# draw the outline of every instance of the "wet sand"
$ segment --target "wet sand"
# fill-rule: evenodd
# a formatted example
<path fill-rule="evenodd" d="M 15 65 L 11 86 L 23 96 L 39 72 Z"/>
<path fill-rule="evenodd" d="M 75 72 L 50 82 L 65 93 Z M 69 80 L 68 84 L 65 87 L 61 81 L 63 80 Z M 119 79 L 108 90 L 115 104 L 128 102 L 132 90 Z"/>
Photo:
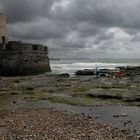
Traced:
<path fill-rule="evenodd" d="M 22 105 L 17 109 L 18 111 L 26 109 L 34 108 L 45 108 L 45 107 L 53 109 L 53 110 L 66 112 L 68 114 L 77 114 L 81 115 L 90 116 L 96 119 L 96 121 L 98 121 L 102 123 L 107 124 L 114 127 L 114 128 L 118 128 L 121 131 L 126 132 L 128 136 L 133 136 L 137 138 L 139 138 L 140 136 L 140 108 L 135 106 L 131 106 L 113 105 L 95 106 L 89 106 L 85 107 L 79 106 L 75 106 L 57 103 L 52 103 L 49 101 L 39 101 L 37 102 L 29 102 Z M 122 116 L 118 114 L 120 114 L 125 114 Z M 118 115 L 118 117 L 114 116 L 117 115 Z"/>

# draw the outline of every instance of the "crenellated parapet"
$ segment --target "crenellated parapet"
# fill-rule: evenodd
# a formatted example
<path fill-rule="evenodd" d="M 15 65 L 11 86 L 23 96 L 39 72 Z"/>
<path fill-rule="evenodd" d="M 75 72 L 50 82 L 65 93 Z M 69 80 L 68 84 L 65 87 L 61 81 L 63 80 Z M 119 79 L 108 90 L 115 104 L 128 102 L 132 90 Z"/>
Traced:
<path fill-rule="evenodd" d="M 26 53 L 33 52 L 40 53 L 44 53 L 48 54 L 48 47 L 46 46 L 42 46 L 44 45 L 37 44 L 23 43 L 19 41 L 11 41 L 7 43 L 3 49 L 3 44 L 0 44 L 0 52 L 21 52 Z"/>

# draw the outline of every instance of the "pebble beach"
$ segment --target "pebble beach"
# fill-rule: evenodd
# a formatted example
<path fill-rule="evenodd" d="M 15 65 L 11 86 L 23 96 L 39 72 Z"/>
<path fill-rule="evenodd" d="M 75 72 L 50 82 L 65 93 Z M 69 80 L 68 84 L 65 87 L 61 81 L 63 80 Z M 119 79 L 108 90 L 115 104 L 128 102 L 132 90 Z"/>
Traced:
<path fill-rule="evenodd" d="M 43 108 L 45 109 L 32 109 L 21 112 L 11 113 L 10 115 L 6 116 L 0 117 L 0 139 L 3 140 L 128 140 L 133 138 L 129 138 L 124 134 L 117 129 L 107 125 L 99 123 L 100 122 L 95 121 L 95 119 L 89 116 L 79 115 L 67 114 L 64 112 L 53 111 L 52 109 Z"/>

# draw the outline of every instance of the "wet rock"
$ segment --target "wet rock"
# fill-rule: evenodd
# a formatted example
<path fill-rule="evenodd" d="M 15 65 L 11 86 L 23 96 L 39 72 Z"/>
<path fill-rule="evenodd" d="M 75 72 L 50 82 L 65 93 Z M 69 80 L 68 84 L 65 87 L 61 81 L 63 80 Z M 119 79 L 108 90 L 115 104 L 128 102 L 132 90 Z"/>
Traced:
<path fill-rule="evenodd" d="M 114 118 L 118 118 L 120 116 L 118 114 L 114 114 L 113 116 Z"/>
<path fill-rule="evenodd" d="M 127 124 L 132 123 L 132 122 L 133 121 L 129 120 L 123 123 Z"/>
<path fill-rule="evenodd" d="M 80 113 L 84 116 L 85 116 L 85 113 Z"/>
<path fill-rule="evenodd" d="M 95 69 L 87 69 L 83 70 L 79 70 L 74 73 L 77 75 L 95 75 Z"/>
<path fill-rule="evenodd" d="M 90 115 L 88 115 L 87 118 L 92 119 L 90 118 L 94 118 Z"/>
<path fill-rule="evenodd" d="M 5 93 L 0 93 L 0 96 L 3 96 L 4 94 Z"/>
<path fill-rule="evenodd" d="M 118 114 L 114 114 L 113 116 L 114 118 L 123 117 L 127 117 L 128 115 L 124 113 L 120 113 Z"/>
<path fill-rule="evenodd" d="M 22 93 L 18 91 L 14 91 L 9 93 L 12 95 L 16 95 Z"/>
<path fill-rule="evenodd" d="M 140 102 L 140 97 L 137 97 L 137 99 L 136 97 L 134 101 L 139 102 Z"/>
<path fill-rule="evenodd" d="M 119 116 L 122 117 L 127 117 L 128 115 L 124 113 L 120 113 Z"/>
<path fill-rule="evenodd" d="M 26 90 L 34 90 L 34 88 L 32 87 L 26 87 Z"/>
<path fill-rule="evenodd" d="M 18 80 L 13 81 L 16 83 L 20 83 L 20 81 Z"/>
<path fill-rule="evenodd" d="M 77 75 L 86 75 L 84 76 L 89 75 L 96 75 L 96 70 L 94 69 L 85 69 L 83 70 L 79 70 L 74 73 Z M 115 72 L 113 71 L 115 70 L 105 69 L 100 69 L 100 77 L 105 77 L 110 75 Z"/>
<path fill-rule="evenodd" d="M 62 73 L 60 74 L 59 75 L 59 76 L 64 77 L 70 77 L 70 74 L 68 73 Z"/>
<path fill-rule="evenodd" d="M 129 124 L 133 122 L 130 120 L 123 122 L 123 126 L 125 127 Z"/>
<path fill-rule="evenodd" d="M 13 101 L 13 104 L 16 104 L 17 102 L 18 101 Z"/>
<path fill-rule="evenodd" d="M 137 131 L 138 130 L 134 129 L 134 133 L 137 133 Z"/>
<path fill-rule="evenodd" d="M 105 93 L 106 94 L 94 93 L 89 93 L 86 95 L 93 98 L 97 98 L 108 99 L 122 99 L 122 96 L 120 95 L 107 94 Z"/>
<path fill-rule="evenodd" d="M 140 140 L 140 135 L 137 136 L 138 140 Z"/>
<path fill-rule="evenodd" d="M 29 97 L 24 97 L 23 100 L 27 100 L 28 98 Z"/>

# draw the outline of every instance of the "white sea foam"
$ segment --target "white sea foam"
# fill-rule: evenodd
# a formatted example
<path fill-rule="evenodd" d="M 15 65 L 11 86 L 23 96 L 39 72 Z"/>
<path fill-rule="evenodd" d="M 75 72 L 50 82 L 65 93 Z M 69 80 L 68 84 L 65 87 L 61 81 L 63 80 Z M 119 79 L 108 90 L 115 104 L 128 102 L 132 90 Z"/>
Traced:
<path fill-rule="evenodd" d="M 132 63 L 124 62 L 111 62 L 113 63 L 109 62 L 108 63 L 106 62 L 93 62 L 90 60 L 91 61 L 86 60 L 86 61 L 84 60 L 80 62 L 80 60 L 60 60 L 56 61 L 58 60 L 53 61 L 55 60 L 51 61 L 51 68 L 53 72 L 58 73 L 66 72 L 69 73 L 73 73 L 77 71 L 77 70 L 90 69 L 94 69 L 98 66 L 100 68 L 114 69 L 115 68 L 119 66 L 136 66 L 140 65 L 140 64 L 138 61 L 137 63 L 131 62 Z"/>

